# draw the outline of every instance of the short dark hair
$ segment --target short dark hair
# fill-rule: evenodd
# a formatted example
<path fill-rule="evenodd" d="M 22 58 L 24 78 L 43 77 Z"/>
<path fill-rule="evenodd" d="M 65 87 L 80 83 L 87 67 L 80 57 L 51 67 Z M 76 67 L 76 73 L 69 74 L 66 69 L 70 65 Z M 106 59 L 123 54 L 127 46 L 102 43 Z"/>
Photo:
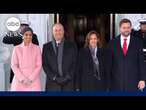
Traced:
<path fill-rule="evenodd" d="M 30 31 L 33 35 L 33 31 L 32 28 L 28 27 L 26 27 L 22 30 L 22 34 L 23 36 L 25 32 Z"/>
<path fill-rule="evenodd" d="M 125 23 L 130 23 L 130 26 L 132 26 L 132 24 L 130 20 L 125 18 L 121 20 L 119 24 L 120 28 L 122 24 Z"/>
<path fill-rule="evenodd" d="M 22 26 L 30 26 L 27 24 L 21 23 L 23 24 L 19 24 Z"/>

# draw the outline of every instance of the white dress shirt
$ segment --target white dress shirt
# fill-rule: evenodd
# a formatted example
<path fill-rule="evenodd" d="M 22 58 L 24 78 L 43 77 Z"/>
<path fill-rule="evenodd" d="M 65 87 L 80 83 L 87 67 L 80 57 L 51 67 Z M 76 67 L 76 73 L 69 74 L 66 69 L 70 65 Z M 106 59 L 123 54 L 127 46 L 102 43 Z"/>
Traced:
<path fill-rule="evenodd" d="M 61 44 L 61 41 L 56 41 L 57 46 L 57 48 L 60 42 Z"/>
<path fill-rule="evenodd" d="M 123 49 L 124 39 L 128 39 L 126 40 L 127 46 L 127 51 L 130 43 L 130 35 L 127 37 L 125 37 L 121 35 L 120 38 L 121 46 Z"/>

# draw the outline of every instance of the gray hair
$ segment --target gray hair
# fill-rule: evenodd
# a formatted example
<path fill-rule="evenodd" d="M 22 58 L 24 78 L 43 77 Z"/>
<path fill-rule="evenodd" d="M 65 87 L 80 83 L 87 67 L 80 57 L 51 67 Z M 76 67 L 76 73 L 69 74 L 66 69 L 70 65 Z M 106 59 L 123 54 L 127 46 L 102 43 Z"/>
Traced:
<path fill-rule="evenodd" d="M 64 32 L 64 26 L 60 23 L 56 23 L 52 26 L 52 30 L 56 25 L 59 25 L 62 29 Z"/>

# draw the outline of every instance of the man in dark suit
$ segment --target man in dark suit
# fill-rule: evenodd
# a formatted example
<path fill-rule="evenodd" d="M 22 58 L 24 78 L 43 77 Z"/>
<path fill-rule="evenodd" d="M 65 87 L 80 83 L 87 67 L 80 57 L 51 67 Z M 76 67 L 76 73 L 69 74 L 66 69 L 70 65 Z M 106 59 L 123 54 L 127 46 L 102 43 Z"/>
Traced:
<path fill-rule="evenodd" d="M 110 56 L 108 60 L 109 60 L 109 68 L 108 72 L 110 72 L 109 75 L 110 90 L 113 91 L 136 91 L 140 90 L 142 91 L 145 87 L 146 73 L 144 63 L 144 55 L 142 49 L 143 49 L 143 45 L 142 40 L 138 38 L 131 35 L 130 36 L 131 31 L 131 27 L 132 25 L 130 20 L 126 19 L 122 19 L 119 24 L 120 32 L 121 34 L 111 41 L 109 45 L 109 49 L 111 53 L 109 56 Z"/>
<path fill-rule="evenodd" d="M 21 33 L 24 28 L 29 27 L 29 24 L 26 22 L 21 22 L 20 29 L 19 28 L 18 32 L 13 33 L 15 32 L 8 32 L 3 38 L 3 43 L 8 44 L 13 44 L 15 46 L 21 44 L 23 40 L 22 37 Z M 37 40 L 37 35 L 35 34 L 33 34 L 32 39 L 32 43 L 37 44 L 35 45 L 39 45 L 38 38 Z M 10 82 L 11 84 L 14 74 L 11 68 L 10 77 Z"/>
<path fill-rule="evenodd" d="M 141 39 L 142 39 L 143 43 L 143 50 L 145 57 L 144 59 L 145 63 L 146 66 L 146 19 L 142 19 L 139 21 L 140 25 L 140 29 L 137 31 L 133 31 L 132 34 L 137 37 Z"/>
<path fill-rule="evenodd" d="M 73 91 L 74 89 L 74 77 L 76 62 L 77 54 L 77 50 L 76 45 L 72 42 L 70 42 L 64 39 L 64 29 L 62 25 L 63 24 L 58 23 L 53 25 L 53 37 L 54 37 L 53 41 L 52 41 L 48 43 L 44 44 L 43 49 L 42 57 L 42 61 L 44 72 L 45 72 L 47 77 L 46 86 L 46 91 Z"/>

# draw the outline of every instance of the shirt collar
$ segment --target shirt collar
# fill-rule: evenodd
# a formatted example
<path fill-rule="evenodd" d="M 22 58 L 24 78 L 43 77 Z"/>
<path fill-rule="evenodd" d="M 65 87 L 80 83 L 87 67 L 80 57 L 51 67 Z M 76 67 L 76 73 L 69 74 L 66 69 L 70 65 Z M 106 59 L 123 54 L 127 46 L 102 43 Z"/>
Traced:
<path fill-rule="evenodd" d="M 60 41 L 56 41 L 54 38 L 54 40 L 57 45 L 63 43 L 64 42 L 64 38 Z"/>
<path fill-rule="evenodd" d="M 127 37 L 123 37 L 125 36 L 121 35 L 121 40 L 124 41 L 124 39 L 130 40 L 130 35 Z"/>

